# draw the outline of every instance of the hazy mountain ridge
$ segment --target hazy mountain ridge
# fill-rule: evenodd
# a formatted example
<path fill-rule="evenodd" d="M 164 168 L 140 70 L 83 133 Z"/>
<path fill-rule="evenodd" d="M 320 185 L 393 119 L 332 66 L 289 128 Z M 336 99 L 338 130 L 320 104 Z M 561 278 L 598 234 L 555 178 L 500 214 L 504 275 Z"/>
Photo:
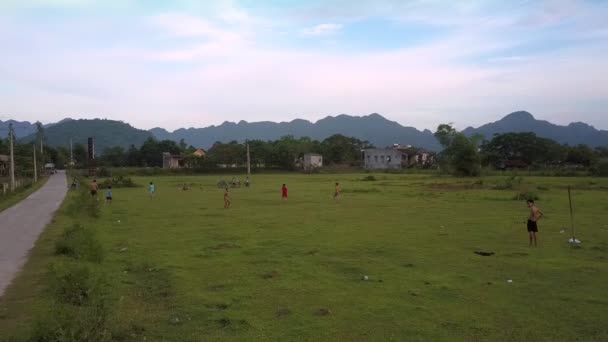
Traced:
<path fill-rule="evenodd" d="M 551 139 L 563 144 L 575 145 L 582 144 L 593 146 L 604 146 L 608 145 L 608 131 L 604 130 L 599 130 L 590 125 L 580 122 L 573 122 L 566 126 L 557 125 L 544 120 L 536 120 L 533 115 L 525 111 L 519 111 L 510 114 L 495 122 L 489 123 L 476 128 L 470 127 L 462 131 L 468 135 L 479 134 L 483 135 L 486 139 L 491 139 L 494 134 L 513 132 L 533 132 L 542 137 Z"/>
<path fill-rule="evenodd" d="M 58 123 L 45 127 L 45 133 L 46 143 L 52 146 L 68 146 L 71 138 L 74 144 L 79 143 L 87 145 L 87 137 L 95 136 L 95 146 L 96 154 L 102 153 L 104 149 L 109 147 L 120 146 L 126 149 L 131 145 L 140 146 L 147 139 L 153 135 L 149 132 L 144 130 L 137 129 L 126 123 L 119 121 L 100 119 L 84 119 L 74 120 L 71 119 L 67 120 L 63 120 Z M 35 140 L 35 129 L 33 133 L 21 139 L 22 141 Z"/>
<path fill-rule="evenodd" d="M 187 143 L 195 146 L 207 148 L 217 141 L 226 142 L 234 140 L 241 141 L 249 139 L 274 140 L 286 135 L 292 135 L 296 137 L 307 136 L 318 140 L 322 140 L 334 134 L 341 134 L 358 138 L 362 140 L 367 140 L 378 146 L 387 146 L 395 143 L 415 145 L 435 150 L 440 147 L 430 130 L 420 131 L 412 127 L 405 127 L 396 122 L 388 120 L 377 113 L 366 116 L 358 117 L 343 114 L 336 116 L 329 116 L 313 123 L 307 120 L 297 119 L 287 122 L 276 123 L 267 121 L 249 123 L 243 120 L 237 123 L 231 122 L 225 122 L 218 126 L 212 126 L 201 128 L 177 129 L 171 133 L 161 128 L 155 128 L 150 131 L 159 139 L 168 139 L 178 141 L 183 138 Z"/>
<path fill-rule="evenodd" d="M 184 139 L 188 144 L 196 147 L 209 148 L 216 142 L 229 142 L 235 140 L 242 142 L 249 139 L 274 140 L 286 135 L 292 135 L 296 137 L 308 136 L 314 139 L 321 140 L 338 133 L 368 141 L 379 147 L 389 146 L 395 143 L 418 146 L 431 150 L 439 150 L 440 146 L 430 130 L 421 130 L 411 127 L 407 127 L 376 114 L 358 117 L 341 114 L 337 116 L 329 116 L 314 122 L 298 119 L 287 122 L 272 122 L 268 121 L 254 122 L 241 121 L 237 123 L 226 121 L 219 125 L 214 125 L 202 128 L 181 128 L 171 132 L 159 127 L 146 131 L 135 128 L 126 123 L 119 121 L 95 119 L 91 120 L 78 120 L 66 119 L 54 124 L 45 125 L 45 132 L 47 143 L 53 146 L 62 145 L 67 146 L 71 137 L 74 143 L 86 143 L 86 137 L 96 136 L 96 152 L 101 153 L 106 147 L 119 146 L 127 148 L 131 145 L 138 147 L 149 137 L 178 141 Z M 534 132 L 538 135 L 571 145 L 584 144 L 591 146 L 608 146 L 608 131 L 596 129 L 588 124 L 577 122 L 564 126 L 556 125 L 544 120 L 537 120 L 528 112 L 521 111 L 512 113 L 497 121 L 474 128 L 470 127 L 462 131 L 468 135 L 481 134 L 488 140 L 496 133 L 517 132 Z M 34 123 L 13 121 L 18 137 L 24 137 L 19 140 L 33 140 L 36 128 Z M 8 127 L 8 122 L 0 122 L 0 127 Z M 23 132 L 30 132 L 26 137 Z"/>

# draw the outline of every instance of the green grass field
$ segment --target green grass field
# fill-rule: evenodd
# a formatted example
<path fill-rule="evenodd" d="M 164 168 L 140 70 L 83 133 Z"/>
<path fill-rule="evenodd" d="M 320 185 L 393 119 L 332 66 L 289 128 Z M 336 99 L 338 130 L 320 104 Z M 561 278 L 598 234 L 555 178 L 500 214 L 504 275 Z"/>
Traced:
<path fill-rule="evenodd" d="M 77 222 L 95 231 L 105 251 L 105 259 L 91 268 L 105 277 L 104 290 L 109 314 L 104 326 L 115 340 L 185 341 L 608 341 L 608 179 L 525 177 L 522 187 L 539 195 L 538 205 L 548 217 L 540 222 L 539 248 L 529 248 L 524 222 L 528 213 L 524 201 L 513 200 L 516 189 L 496 190 L 507 178 L 462 179 L 427 175 L 376 174 L 377 181 L 361 181 L 366 174 L 328 175 L 275 174 L 254 176 L 252 187 L 232 190 L 232 209 L 223 209 L 223 191 L 215 186 L 219 176 L 136 178 L 141 187 L 114 189 L 114 204 L 102 207 L 99 219 L 72 213 L 76 195 L 70 196 L 49 228 L 42 234 L 24 270 L 0 301 L 0 338 L 20 340 L 29 338 L 35 321 L 53 314 L 48 311 L 54 304 L 47 282 L 49 265 L 64 257 L 54 256 L 54 244 L 65 228 Z M 578 249 L 567 245 L 570 224 L 566 186 L 572 185 L 578 239 L 583 241 Z M 339 181 L 345 191 L 339 201 L 332 200 L 334 181 Z M 155 198 L 149 200 L 145 183 L 155 181 L 157 192 Z M 279 190 L 283 182 L 289 186 L 289 201 L 281 202 Z M 492 251 L 494 256 L 477 256 L 473 251 Z M 187 192 L 180 188 L 184 182 L 194 184 Z"/>

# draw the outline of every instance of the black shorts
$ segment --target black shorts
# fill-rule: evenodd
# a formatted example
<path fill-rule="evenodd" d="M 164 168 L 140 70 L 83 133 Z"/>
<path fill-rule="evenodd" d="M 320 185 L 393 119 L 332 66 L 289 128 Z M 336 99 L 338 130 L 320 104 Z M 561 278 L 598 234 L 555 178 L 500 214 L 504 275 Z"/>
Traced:
<path fill-rule="evenodd" d="M 537 222 L 530 220 L 528 220 L 527 224 L 527 228 L 528 232 L 538 232 L 538 229 Z"/>
<path fill-rule="evenodd" d="M 91 190 L 90 192 L 92 196 L 96 196 L 97 192 L 96 190 Z"/>
<path fill-rule="evenodd" d="M 106 200 L 111 201 L 112 199 L 112 197 L 106 197 Z"/>

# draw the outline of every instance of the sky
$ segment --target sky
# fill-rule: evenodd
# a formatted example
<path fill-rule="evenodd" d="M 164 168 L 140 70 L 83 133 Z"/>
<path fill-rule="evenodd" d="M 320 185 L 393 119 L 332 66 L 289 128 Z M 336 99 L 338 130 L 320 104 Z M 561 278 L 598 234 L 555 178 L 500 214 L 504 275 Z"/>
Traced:
<path fill-rule="evenodd" d="M 227 0 L 210 1 L 178 0 L 0 0 L 0 120 L 13 119 L 50 123 L 66 118 L 104 118 L 125 121 L 139 128 L 161 127 L 172 130 L 182 127 L 202 127 L 227 121 L 288 121 L 299 118 L 315 121 L 332 114 L 366 115 L 374 112 L 407 126 L 432 129 L 448 121 L 460 129 L 497 120 L 511 112 L 525 109 L 538 118 L 561 124 L 583 121 L 605 130 L 608 126 L 608 1 L 596 0 L 475 1 L 471 0 Z"/>

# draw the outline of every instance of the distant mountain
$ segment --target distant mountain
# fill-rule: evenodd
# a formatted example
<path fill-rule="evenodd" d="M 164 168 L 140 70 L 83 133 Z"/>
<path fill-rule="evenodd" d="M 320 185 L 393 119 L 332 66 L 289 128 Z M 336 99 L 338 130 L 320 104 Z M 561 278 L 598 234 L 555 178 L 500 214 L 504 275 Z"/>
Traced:
<path fill-rule="evenodd" d="M 0 133 L 3 139 L 8 133 L 8 128 L 10 123 L 12 123 L 17 139 L 25 137 L 36 132 L 36 123 L 31 123 L 28 121 L 19 121 L 13 120 L 1 121 L 0 119 Z M 56 123 L 52 123 L 50 124 L 46 124 L 42 126 L 46 128 L 51 126 Z M 67 118 L 59 122 L 71 120 L 71 119 Z"/>
<path fill-rule="evenodd" d="M 441 148 L 430 130 L 419 131 L 415 128 L 403 126 L 396 122 L 388 120 L 377 113 L 366 116 L 358 117 L 343 115 L 339 115 L 335 117 L 329 116 L 314 123 L 304 120 L 298 119 L 288 122 L 252 122 L 240 121 L 239 123 L 225 122 L 218 126 L 211 126 L 204 128 L 196 128 L 180 129 L 170 132 L 160 128 L 155 128 L 149 131 L 159 139 L 167 139 L 177 141 L 184 139 L 187 143 L 197 147 L 210 148 L 216 141 L 225 142 L 236 140 L 241 142 L 248 139 L 274 140 L 286 135 L 292 135 L 296 137 L 307 136 L 318 140 L 322 140 L 334 134 L 341 134 L 354 137 L 363 140 L 367 140 L 377 146 L 382 147 L 398 143 L 419 146 L 433 150 Z"/>
<path fill-rule="evenodd" d="M 0 133 L 2 138 L 6 138 L 8 134 L 8 128 L 10 123 L 13 123 L 13 128 L 15 132 L 16 137 L 19 138 L 32 134 L 36 132 L 36 127 L 35 123 L 31 123 L 27 121 L 19 121 L 13 120 L 1 121 L 0 119 Z"/>
<path fill-rule="evenodd" d="M 477 128 L 470 127 L 462 131 L 468 135 L 481 134 L 487 139 L 491 139 L 493 135 L 497 133 L 518 132 L 533 132 L 542 137 L 551 139 L 563 144 L 575 145 L 580 144 L 585 144 L 591 146 L 608 146 L 608 131 L 604 130 L 599 130 L 587 124 L 581 122 L 577 122 L 564 126 L 553 124 L 547 121 L 535 119 L 531 114 L 525 111 L 519 111 L 510 114 L 498 121 L 486 124 Z"/>
<path fill-rule="evenodd" d="M 318 140 L 322 140 L 334 134 L 341 134 L 366 140 L 379 147 L 385 147 L 396 143 L 404 145 L 413 145 L 436 151 L 441 148 L 430 130 L 419 131 L 415 128 L 403 126 L 396 122 L 388 120 L 377 113 L 366 116 L 358 117 L 345 115 L 329 116 L 316 122 L 298 119 L 288 122 L 226 122 L 220 125 L 201 128 L 180 129 L 170 132 L 162 128 L 154 128 L 149 131 L 139 130 L 124 122 L 98 119 L 92 120 L 78 120 L 66 119 L 54 124 L 44 125 L 48 143 L 53 146 L 63 145 L 67 146 L 71 137 L 74 143 L 85 143 L 88 136 L 96 136 L 96 153 L 102 153 L 106 147 L 119 146 L 127 148 L 132 144 L 138 147 L 148 138 L 152 136 L 160 140 L 166 139 L 176 141 L 183 139 L 189 144 L 196 147 L 209 148 L 217 141 L 226 142 L 235 140 L 242 142 L 246 139 L 274 140 L 286 135 L 298 137 L 307 136 Z M 537 120 L 528 112 L 521 111 L 509 114 L 502 119 L 476 128 L 469 127 L 463 131 L 466 135 L 481 134 L 490 140 L 495 133 L 518 132 L 533 132 L 540 136 L 572 145 L 585 144 L 592 146 L 608 146 L 608 131 L 596 129 L 588 124 L 578 122 L 564 126 L 556 125 L 546 121 Z M 13 121 L 17 136 L 25 140 L 33 140 L 36 129 L 34 123 Z M 5 122 L 0 121 L 0 128 L 6 128 L 9 121 Z"/>
<path fill-rule="evenodd" d="M 132 144 L 138 147 L 142 145 L 145 140 L 153 136 L 150 132 L 143 130 L 137 129 L 126 123 L 118 121 L 100 119 L 86 120 L 74 120 L 68 119 L 46 127 L 45 132 L 47 143 L 51 146 L 68 146 L 71 138 L 74 144 L 78 143 L 87 144 L 87 137 L 95 137 L 95 148 L 96 154 L 100 154 L 108 147 L 119 146 L 127 148 Z M 35 129 L 34 132 L 22 139 L 24 141 L 35 140 Z"/>

